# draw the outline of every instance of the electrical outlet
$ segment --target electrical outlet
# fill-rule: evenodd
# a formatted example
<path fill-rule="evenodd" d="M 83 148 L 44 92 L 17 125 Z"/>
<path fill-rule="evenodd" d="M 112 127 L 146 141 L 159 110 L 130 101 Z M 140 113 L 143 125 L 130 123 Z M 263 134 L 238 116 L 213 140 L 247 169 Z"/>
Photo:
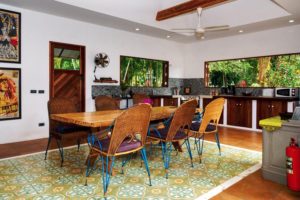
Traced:
<path fill-rule="evenodd" d="M 46 92 L 43 90 L 38 90 L 39 95 L 40 94 L 44 94 Z"/>
<path fill-rule="evenodd" d="M 45 123 L 42 122 L 37 125 L 40 127 L 45 126 Z"/>
<path fill-rule="evenodd" d="M 34 94 L 37 93 L 37 90 L 30 90 L 30 93 Z"/>

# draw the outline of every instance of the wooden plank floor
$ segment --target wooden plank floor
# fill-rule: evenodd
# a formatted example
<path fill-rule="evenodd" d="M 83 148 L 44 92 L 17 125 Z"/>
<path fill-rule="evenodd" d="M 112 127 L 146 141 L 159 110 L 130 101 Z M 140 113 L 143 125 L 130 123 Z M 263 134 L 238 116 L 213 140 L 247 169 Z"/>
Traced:
<path fill-rule="evenodd" d="M 300 192 L 292 192 L 285 186 L 269 181 L 263 179 L 261 175 L 261 169 L 260 171 L 255 172 L 231 187 L 227 189 L 218 195 L 211 199 L 218 200 L 279 200 L 300 199 Z M 254 132 L 241 130 L 237 129 L 227 128 L 220 128 L 220 140 L 222 144 L 226 144 L 239 147 L 258 151 L 262 151 L 262 134 L 259 132 Z M 45 150 L 47 142 L 47 138 L 37 140 L 0 145 L 0 158 L 4 158 L 14 156 L 43 151 Z M 205 139 L 211 141 L 215 141 L 214 136 L 212 135 L 207 135 Z M 65 146 L 69 146 L 77 143 L 69 140 L 65 142 Z M 53 141 L 50 148 L 57 148 L 53 139 Z"/>

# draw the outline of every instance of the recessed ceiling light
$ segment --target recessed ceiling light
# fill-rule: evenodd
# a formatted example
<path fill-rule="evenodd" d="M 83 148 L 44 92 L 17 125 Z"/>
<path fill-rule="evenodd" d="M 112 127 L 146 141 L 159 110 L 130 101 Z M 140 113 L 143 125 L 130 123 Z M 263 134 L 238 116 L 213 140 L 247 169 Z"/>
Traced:
<path fill-rule="evenodd" d="M 169 35 L 167 35 L 166 38 L 171 38 L 171 36 Z"/>
<path fill-rule="evenodd" d="M 237 31 L 240 33 L 241 33 L 245 32 L 242 30 Z"/>
<path fill-rule="evenodd" d="M 134 30 L 139 31 L 140 31 L 140 28 L 137 28 Z"/>
<path fill-rule="evenodd" d="M 203 35 L 201 38 L 202 40 L 206 38 L 204 37 Z"/>
<path fill-rule="evenodd" d="M 290 22 L 288 23 L 294 23 L 296 21 L 292 19 L 288 21 Z"/>

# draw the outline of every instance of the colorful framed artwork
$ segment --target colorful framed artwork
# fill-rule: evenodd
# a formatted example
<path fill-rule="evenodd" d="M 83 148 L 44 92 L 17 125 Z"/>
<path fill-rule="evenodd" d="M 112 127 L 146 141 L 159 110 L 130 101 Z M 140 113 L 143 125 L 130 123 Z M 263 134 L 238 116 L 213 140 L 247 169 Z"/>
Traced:
<path fill-rule="evenodd" d="M 0 120 L 5 120 L 20 119 L 21 117 L 21 69 L 17 68 L 4 68 L 0 67 Z"/>
<path fill-rule="evenodd" d="M 0 62 L 17 63 L 21 63 L 21 13 L 6 10 L 0 9 Z"/>

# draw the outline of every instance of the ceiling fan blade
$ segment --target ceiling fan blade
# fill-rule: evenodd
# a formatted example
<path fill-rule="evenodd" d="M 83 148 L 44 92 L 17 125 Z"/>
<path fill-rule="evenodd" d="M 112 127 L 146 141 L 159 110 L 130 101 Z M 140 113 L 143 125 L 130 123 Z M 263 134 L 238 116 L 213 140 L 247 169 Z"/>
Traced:
<path fill-rule="evenodd" d="M 218 31 L 229 30 L 230 28 L 230 26 L 228 25 L 223 25 L 221 26 L 217 26 L 205 27 L 204 30 L 208 32 L 211 31 Z"/>

